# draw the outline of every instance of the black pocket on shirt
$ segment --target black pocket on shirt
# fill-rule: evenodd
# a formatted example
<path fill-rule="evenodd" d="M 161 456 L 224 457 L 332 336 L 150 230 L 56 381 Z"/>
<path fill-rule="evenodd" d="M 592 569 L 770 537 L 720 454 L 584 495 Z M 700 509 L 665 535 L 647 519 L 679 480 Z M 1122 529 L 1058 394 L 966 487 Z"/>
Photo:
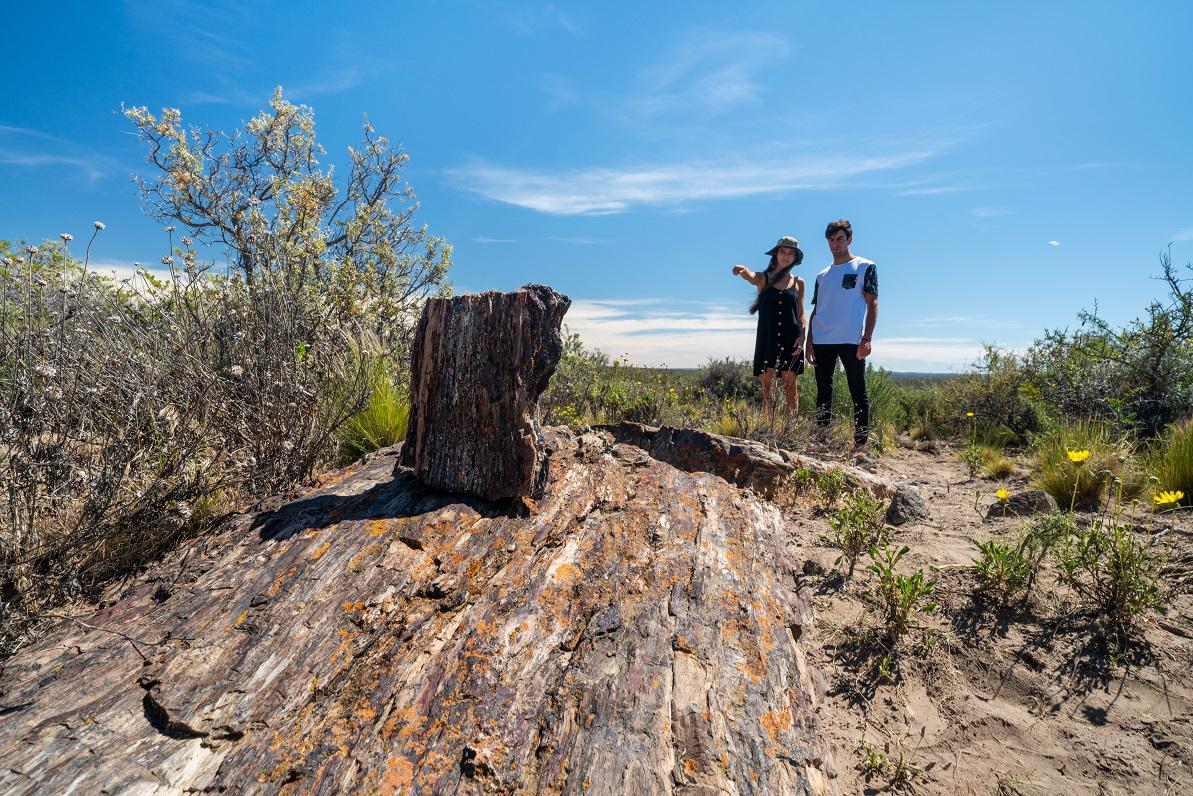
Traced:
<path fill-rule="evenodd" d="M 857 281 L 857 274 L 844 274 L 842 280 L 842 289 L 852 289 L 856 287 Z"/>

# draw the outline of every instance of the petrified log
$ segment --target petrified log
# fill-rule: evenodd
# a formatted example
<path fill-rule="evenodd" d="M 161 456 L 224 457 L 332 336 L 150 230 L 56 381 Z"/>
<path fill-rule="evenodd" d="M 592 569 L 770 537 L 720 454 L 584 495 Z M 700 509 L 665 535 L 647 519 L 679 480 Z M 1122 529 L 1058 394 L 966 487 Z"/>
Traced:
<path fill-rule="evenodd" d="M 561 320 L 572 302 L 545 285 L 528 285 L 511 293 L 490 292 L 428 300 L 416 330 L 411 358 L 411 414 L 402 459 L 424 483 L 437 488 L 476 495 L 491 500 L 523 496 L 541 497 L 546 479 L 546 454 L 535 416 L 538 396 L 545 390 L 562 353 Z"/>
<path fill-rule="evenodd" d="M 430 489 L 384 451 L 314 489 L 274 500 L 173 555 L 97 609 L 77 612 L 7 662 L 0 684 L 0 793 L 354 793 L 819 794 L 831 791 L 829 760 L 815 710 L 824 692 L 799 647 L 811 610 L 785 549 L 791 527 L 773 506 L 709 473 L 687 473 L 601 433 L 546 429 L 545 442 L 552 450 L 546 492 L 532 514 Z"/>
<path fill-rule="evenodd" d="M 723 436 L 700 430 L 663 427 L 658 428 L 630 422 L 597 426 L 620 442 L 637 446 L 656 458 L 685 470 L 713 473 L 736 485 L 752 489 L 765 496 L 772 496 L 777 486 L 798 468 L 805 467 L 819 473 L 830 470 L 839 470 L 844 474 L 848 487 L 862 489 L 879 498 L 893 498 L 898 485 L 891 481 L 853 467 L 823 461 L 782 449 L 773 449 L 755 441 Z"/>

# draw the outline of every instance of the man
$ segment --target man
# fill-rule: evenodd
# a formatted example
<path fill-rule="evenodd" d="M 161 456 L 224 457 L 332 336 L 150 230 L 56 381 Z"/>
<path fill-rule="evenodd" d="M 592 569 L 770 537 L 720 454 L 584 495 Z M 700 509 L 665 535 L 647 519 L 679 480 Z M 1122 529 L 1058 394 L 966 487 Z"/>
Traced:
<path fill-rule="evenodd" d="M 854 407 L 854 450 L 859 451 L 865 446 L 869 432 L 869 404 L 865 381 L 865 359 L 872 351 L 872 337 L 878 314 L 878 288 L 876 264 L 851 253 L 852 229 L 849 220 L 839 219 L 828 224 L 825 234 L 834 263 L 816 275 L 812 301 L 813 309 L 808 326 L 806 360 L 815 366 L 817 389 L 817 422 L 824 427 L 830 423 L 833 395 L 833 378 L 837 359 L 841 359 Z"/>

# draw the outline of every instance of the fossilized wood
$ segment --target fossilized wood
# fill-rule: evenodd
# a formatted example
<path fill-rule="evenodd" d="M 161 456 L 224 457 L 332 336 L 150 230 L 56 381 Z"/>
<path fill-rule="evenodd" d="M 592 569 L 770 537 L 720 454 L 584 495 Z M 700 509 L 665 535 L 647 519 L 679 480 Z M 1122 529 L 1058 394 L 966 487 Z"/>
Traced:
<path fill-rule="evenodd" d="M 489 292 L 428 300 L 417 327 L 411 357 L 411 414 L 402 460 L 424 483 L 437 488 L 476 495 L 491 500 L 524 496 L 541 497 L 546 479 L 546 452 L 535 416 L 538 396 L 545 390 L 562 353 L 561 323 L 571 300 L 544 285 L 529 285 L 510 293 Z"/>
<path fill-rule="evenodd" d="M 857 468 L 820 460 L 782 449 L 773 449 L 755 441 L 723 436 L 695 429 L 659 428 L 628 422 L 597 426 L 620 442 L 637 446 L 656 458 L 690 472 L 706 472 L 713 473 L 736 485 L 753 489 L 765 496 L 771 496 L 779 483 L 802 466 L 819 473 L 829 470 L 838 470 L 844 473 L 848 487 L 864 489 L 879 498 L 891 498 L 898 487 L 895 483 Z"/>
<path fill-rule="evenodd" d="M 709 473 L 685 472 L 603 434 L 548 429 L 549 479 L 542 501 L 521 515 L 482 501 L 430 490 L 384 451 L 314 489 L 277 499 L 179 552 L 99 608 L 79 613 L 9 661 L 0 680 L 0 793 L 81 793 L 354 793 L 819 794 L 831 791 L 828 757 L 815 710 L 824 691 L 799 646 L 811 609 L 784 548 L 793 527 L 769 504 Z"/>

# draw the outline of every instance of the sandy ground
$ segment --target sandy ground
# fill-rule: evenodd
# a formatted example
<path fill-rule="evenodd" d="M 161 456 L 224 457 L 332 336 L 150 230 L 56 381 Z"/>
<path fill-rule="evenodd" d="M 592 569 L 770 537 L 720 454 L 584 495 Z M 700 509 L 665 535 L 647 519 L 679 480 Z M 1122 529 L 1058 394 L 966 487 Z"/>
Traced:
<path fill-rule="evenodd" d="M 1134 645 L 1111 657 L 1094 621 L 1047 571 L 1028 602 L 998 611 L 971 597 L 975 580 L 967 568 L 975 553 L 974 542 L 994 537 L 1016 538 L 1023 518 L 984 518 L 998 485 L 1014 491 L 1028 487 L 1026 465 L 1004 483 L 971 478 L 953 451 L 929 453 L 900 449 L 879 458 L 873 472 L 889 479 L 914 483 L 929 504 L 931 519 L 894 529 L 892 541 L 911 547 L 899 570 L 937 568 L 939 612 L 924 619 L 899 647 L 884 680 L 876 674 L 884 650 L 877 644 L 879 621 L 869 593 L 877 579 L 860 560 L 853 580 L 846 581 L 834 571 L 838 551 L 826 545 L 831 530 L 812 497 L 792 511 L 792 553 L 825 569 L 804 579 L 815 593 L 816 625 L 803 639 L 830 688 L 820 717 L 834 746 L 838 793 L 1025 794 L 1189 794 L 1193 786 L 1193 593 L 1171 593 L 1166 615 L 1151 617 Z M 1168 539 L 1187 548 L 1193 541 L 1193 523 L 1188 512 L 1174 520 Z"/>

